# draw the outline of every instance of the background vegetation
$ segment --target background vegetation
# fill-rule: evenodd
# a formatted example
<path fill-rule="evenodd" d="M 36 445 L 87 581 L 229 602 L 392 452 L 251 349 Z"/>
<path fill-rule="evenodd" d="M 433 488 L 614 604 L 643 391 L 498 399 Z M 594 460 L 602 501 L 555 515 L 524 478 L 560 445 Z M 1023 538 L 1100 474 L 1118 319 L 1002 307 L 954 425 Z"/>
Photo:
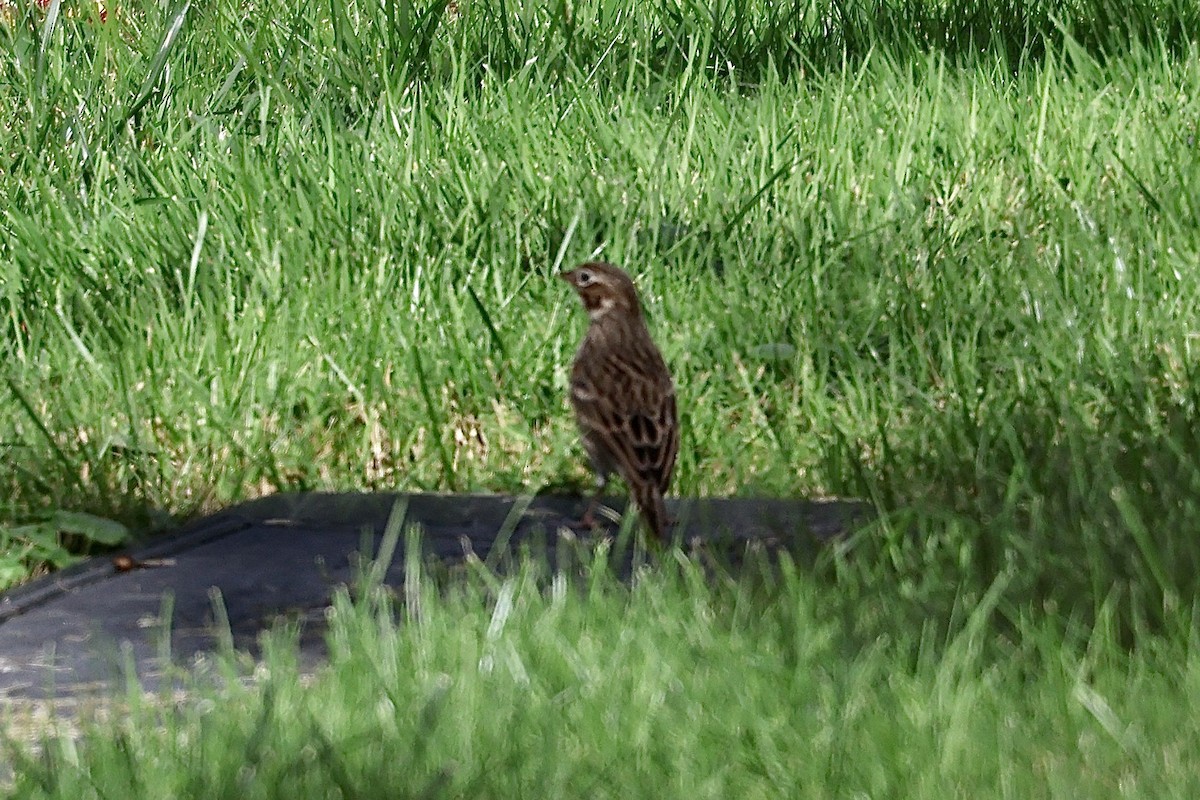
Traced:
<path fill-rule="evenodd" d="M 887 736 L 879 781 L 860 784 L 869 795 L 912 786 L 898 759 L 917 731 L 968 723 L 1056 753 L 1098 725 L 1124 755 L 1153 753 L 1173 792 L 1195 778 L 1170 756 L 1172 737 L 1197 734 L 1173 696 L 1194 685 L 1200 491 L 1196 318 L 1200 255 L 1200 10 L 1184 0 L 735 3 L 337 3 L 295 6 L 275 1 L 94 4 L 7 5 L 0 27 L 0 317 L 5 399 L 0 405 L 0 557 L 7 582 L 71 557 L 64 549 L 148 528 L 264 492 L 319 488 L 533 491 L 587 480 L 565 403 L 566 370 L 584 321 L 553 271 L 594 254 L 631 267 L 679 386 L 686 430 L 675 490 L 681 494 L 855 495 L 872 500 L 880 520 L 820 565 L 751 600 L 762 616 L 729 614 L 742 590 L 686 580 L 694 566 L 644 577 L 662 606 L 613 586 L 569 613 L 572 638 L 626 636 L 678 667 L 714 655 L 690 644 L 693 605 L 710 606 L 708 648 L 744 635 L 746 647 L 678 688 L 709 714 L 733 713 L 714 686 L 778 687 L 782 669 L 829 668 L 828 710 L 868 706 Z M 1101 766 L 1082 756 L 1051 765 L 1115 791 L 1140 793 L 1148 761 Z M 952 728 L 1006 767 L 971 769 L 961 786 L 1003 786 L 1020 758 L 974 729 Z M 463 654 L 438 625 L 388 635 L 424 638 L 426 655 L 457 682 Z M 869 758 L 858 738 L 827 742 L 828 793 L 856 784 L 835 766 Z M 912 763 L 946 796 L 947 738 L 934 735 Z M 736 744 L 693 729 L 695 762 L 761 741 L 742 726 Z M 1129 709 L 1088 704 L 1095 664 Z M 452 635 L 485 635 L 497 588 L 485 581 L 478 622 Z M 530 589 L 523 631 L 532 636 L 550 600 Z M 983 716 L 953 716 L 961 696 L 989 703 Z M 629 715 L 627 686 L 598 683 L 621 710 Z M 775 698 L 798 715 L 808 684 Z M 812 633 L 822 645 L 801 658 L 786 649 Z M 624 613 L 654 617 L 634 634 L 621 633 Z M 506 742 L 523 759 L 544 731 Z M 1010 795 L 1055 794 L 1055 783 L 1032 783 Z M 902 706 L 925 722 L 889 728 Z M 790 716 L 764 735 L 799 736 Z M 529 778 L 546 792 L 591 789 Z M 655 672 L 632 662 L 614 681 Z M 970 641 L 971 659 L 953 660 L 957 641 Z M 690 717 L 646 718 L 671 730 Z"/>

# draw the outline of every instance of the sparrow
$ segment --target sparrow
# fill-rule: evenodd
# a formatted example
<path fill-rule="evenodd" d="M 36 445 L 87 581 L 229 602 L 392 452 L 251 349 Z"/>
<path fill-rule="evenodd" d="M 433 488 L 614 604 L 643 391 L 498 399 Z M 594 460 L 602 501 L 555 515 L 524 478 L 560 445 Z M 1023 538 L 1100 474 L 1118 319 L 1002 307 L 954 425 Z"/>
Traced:
<path fill-rule="evenodd" d="M 591 527 L 594 509 L 614 470 L 622 478 L 652 535 L 665 542 L 669 537 L 664 495 L 669 486 L 679 446 L 679 429 L 675 390 L 671 374 L 646 325 L 634 283 L 622 269 L 605 262 L 588 262 L 558 275 L 575 289 L 589 317 L 589 326 L 573 362 L 570 379 L 570 398 L 585 450 L 597 477 L 597 489 L 581 522 Z"/>

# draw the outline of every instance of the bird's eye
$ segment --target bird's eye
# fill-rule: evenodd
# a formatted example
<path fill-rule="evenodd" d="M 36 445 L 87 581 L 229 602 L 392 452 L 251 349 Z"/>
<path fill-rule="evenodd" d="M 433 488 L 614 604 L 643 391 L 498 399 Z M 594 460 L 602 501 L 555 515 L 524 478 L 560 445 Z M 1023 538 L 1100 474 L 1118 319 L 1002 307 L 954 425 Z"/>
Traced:
<path fill-rule="evenodd" d="M 585 270 L 578 273 L 578 282 L 581 286 L 585 286 L 591 283 L 593 279 L 593 277 L 591 273 Z"/>

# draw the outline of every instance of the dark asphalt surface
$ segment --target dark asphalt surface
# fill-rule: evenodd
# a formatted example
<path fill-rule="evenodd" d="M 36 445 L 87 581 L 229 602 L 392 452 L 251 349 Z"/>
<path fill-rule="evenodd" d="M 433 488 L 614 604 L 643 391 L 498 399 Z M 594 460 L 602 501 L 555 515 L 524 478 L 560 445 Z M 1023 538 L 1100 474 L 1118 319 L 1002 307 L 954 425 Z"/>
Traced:
<path fill-rule="evenodd" d="M 158 686 L 167 665 L 190 665 L 215 649 L 225 628 L 216 609 L 223 608 L 235 646 L 253 652 L 258 634 L 283 618 L 301 623 L 301 662 L 316 667 L 324 657 L 323 620 L 330 598 L 339 586 L 351 585 L 362 565 L 361 553 L 375 554 L 394 507 L 408 525 L 419 524 L 426 555 L 451 562 L 462 561 L 468 551 L 494 562 L 523 544 L 543 544 L 552 562 L 559 529 L 582 514 L 582 501 L 567 497 L 520 498 L 488 495 L 369 494 L 355 495 L 309 493 L 266 497 L 230 508 L 128 552 L 135 561 L 159 564 L 120 572 L 108 555 L 28 584 L 0 597 L 0 699 L 20 701 L 86 695 L 124 686 L 129 665 L 147 690 Z M 865 505 L 851 501 L 816 502 L 744 499 L 704 499 L 668 503 L 684 541 L 703 540 L 734 555 L 752 541 L 809 554 L 868 516 Z M 403 538 L 384 580 L 394 587 L 404 580 Z"/>

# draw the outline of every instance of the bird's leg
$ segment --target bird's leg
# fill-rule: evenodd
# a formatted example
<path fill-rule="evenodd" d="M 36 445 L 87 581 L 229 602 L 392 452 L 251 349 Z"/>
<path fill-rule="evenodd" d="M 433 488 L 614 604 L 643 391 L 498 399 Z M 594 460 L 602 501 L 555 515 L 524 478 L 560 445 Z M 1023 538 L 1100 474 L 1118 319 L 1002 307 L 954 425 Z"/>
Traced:
<path fill-rule="evenodd" d="M 596 527 L 595 512 L 603 492 L 607 485 L 608 479 L 606 474 L 602 472 L 597 472 L 596 489 L 590 499 L 584 514 L 580 520 L 580 527 L 591 528 Z"/>

